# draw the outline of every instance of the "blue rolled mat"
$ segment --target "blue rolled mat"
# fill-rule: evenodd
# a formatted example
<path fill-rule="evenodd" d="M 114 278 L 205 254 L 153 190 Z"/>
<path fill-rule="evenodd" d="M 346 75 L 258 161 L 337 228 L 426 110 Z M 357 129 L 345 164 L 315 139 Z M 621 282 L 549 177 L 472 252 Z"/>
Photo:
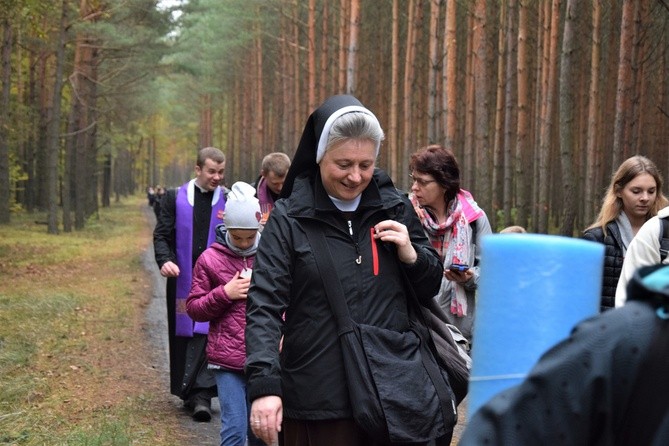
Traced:
<path fill-rule="evenodd" d="M 519 384 L 544 352 L 568 335 L 575 324 L 585 318 L 599 312 L 603 268 L 604 246 L 598 243 L 572 238 L 539 234 L 492 234 L 482 238 L 480 274 L 473 334 L 472 365 L 470 379 L 468 412 L 472 414 L 495 394 L 512 386 Z"/>

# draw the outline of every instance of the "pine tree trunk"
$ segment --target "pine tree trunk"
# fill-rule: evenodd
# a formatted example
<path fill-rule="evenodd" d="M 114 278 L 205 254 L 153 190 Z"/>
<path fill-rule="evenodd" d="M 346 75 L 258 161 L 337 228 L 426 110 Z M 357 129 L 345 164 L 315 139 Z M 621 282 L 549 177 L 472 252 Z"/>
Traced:
<path fill-rule="evenodd" d="M 467 183 L 475 185 L 477 200 L 483 209 L 492 211 L 491 183 L 490 136 L 490 127 L 489 120 L 490 112 L 489 73 L 488 56 L 489 52 L 486 34 L 487 30 L 487 13 L 486 0 L 477 0 L 475 6 L 475 26 L 473 34 L 473 48 L 475 53 L 474 62 L 475 115 L 474 154 L 475 164 L 477 168 L 476 181 L 472 182 L 475 177 L 466 178 Z"/>
<path fill-rule="evenodd" d="M 416 31 L 418 24 L 418 8 L 420 8 L 420 1 L 410 0 L 408 5 L 407 33 L 405 63 L 404 66 L 404 83 L 402 88 L 403 96 L 404 117 L 403 128 L 403 141 L 401 150 L 402 154 L 401 172 L 408 172 L 409 156 L 411 149 L 415 143 L 413 128 L 414 123 L 414 119 L 412 95 L 412 88 L 415 77 Z M 406 179 L 402 178 L 402 183 L 406 188 L 407 183 Z"/>
<path fill-rule="evenodd" d="M 268 144 L 266 140 L 265 123 L 265 102 L 263 70 L 263 49 L 262 45 L 260 24 L 256 24 L 255 37 L 254 68 L 255 66 L 255 84 L 253 93 L 255 101 L 255 106 L 253 112 L 253 117 L 255 124 L 255 130 L 252 136 L 253 146 L 251 164 L 253 166 L 259 165 L 264 155 L 267 150 Z M 260 16 L 260 10 L 258 7 L 258 13 Z"/>
<path fill-rule="evenodd" d="M 317 89 L 316 82 L 316 0 L 309 0 L 308 5 L 308 19 L 307 23 L 308 33 L 307 58 L 308 93 L 308 104 L 309 110 L 313 110 L 318 106 L 316 98 Z"/>
<path fill-rule="evenodd" d="M 324 100 L 328 91 L 332 91 L 333 86 L 329 82 L 329 72 L 328 65 L 330 61 L 331 52 L 328 43 L 330 39 L 330 13 L 329 2 L 325 2 L 322 6 L 323 7 L 322 28 L 320 56 L 320 79 L 318 83 L 318 93 L 315 106 L 317 106 L 319 100 Z"/>
<path fill-rule="evenodd" d="M 623 6 L 621 26 L 617 82 L 617 92 L 616 99 L 612 165 L 616 168 L 630 153 L 630 133 L 632 101 L 633 87 L 633 74 L 632 70 L 634 43 L 634 24 L 635 6 L 639 0 L 623 0 Z"/>
<path fill-rule="evenodd" d="M 60 134 L 61 100 L 62 93 L 65 50 L 66 30 L 68 5 L 66 0 L 62 0 L 62 7 L 60 24 L 59 29 L 59 36 L 56 49 L 56 65 L 52 104 L 52 111 L 47 130 L 47 161 L 49 205 L 48 212 L 48 233 L 55 234 L 59 233 L 58 224 L 58 167 L 60 148 Z"/>
<path fill-rule="evenodd" d="M 542 105 L 542 111 L 540 123 L 540 130 L 538 175 L 539 183 L 538 216 L 538 221 L 536 232 L 548 234 L 549 197 L 549 165 L 551 150 L 551 132 L 553 120 L 555 101 L 556 66 L 557 62 L 556 54 L 557 50 L 559 14 L 559 0 L 552 0 L 551 11 L 544 20 L 548 26 L 543 35 L 549 37 L 545 40 L 544 59 L 542 63 L 543 79 L 542 95 L 544 99 Z"/>
<path fill-rule="evenodd" d="M 466 48 L 466 55 L 464 91 L 465 111 L 464 144 L 462 156 L 459 159 L 462 166 L 461 175 L 470 182 L 468 188 L 471 189 L 475 178 L 474 170 L 475 124 L 475 109 L 474 64 L 474 45 L 473 30 L 475 26 L 474 14 L 472 13 L 467 16 L 468 25 L 467 29 L 469 30 Z"/>
<path fill-rule="evenodd" d="M 198 146 L 201 148 L 212 146 L 212 117 L 211 98 L 211 94 L 205 93 L 200 96 L 200 130 Z"/>
<path fill-rule="evenodd" d="M 581 6 L 578 0 L 567 0 L 566 14 L 562 42 L 562 48 L 560 62 L 559 90 L 560 94 L 559 122 L 560 138 L 560 159 L 563 194 L 563 204 L 562 225 L 560 229 L 561 234 L 569 237 L 573 236 L 576 210 L 575 206 L 576 178 L 573 167 L 573 155 L 577 140 L 577 133 L 575 127 L 576 84 L 575 79 L 576 65 L 578 58 L 576 39 L 578 33 L 576 16 Z"/>
<path fill-rule="evenodd" d="M 338 58 L 339 62 L 338 65 L 339 69 L 338 74 L 338 91 L 346 91 L 347 72 L 346 70 L 347 64 L 347 50 L 348 46 L 347 39 L 347 35 L 349 37 L 351 0 L 340 0 L 339 17 L 340 24 L 339 31 L 339 49 Z"/>
<path fill-rule="evenodd" d="M 429 144 L 437 143 L 438 120 L 437 117 L 437 81 L 439 72 L 441 68 L 440 57 L 438 53 L 438 27 L 442 0 L 430 0 L 430 7 L 429 32 L 429 57 L 427 111 L 427 139 Z"/>
<path fill-rule="evenodd" d="M 592 25 L 592 38 L 590 80 L 588 100 L 587 136 L 586 145 L 587 159 L 585 169 L 585 189 L 584 193 L 586 205 L 584 209 L 584 219 L 587 225 L 594 221 L 599 202 L 596 198 L 598 194 L 596 193 L 597 175 L 602 166 L 601 157 L 601 150 L 598 138 L 598 131 L 600 124 L 599 78 L 600 74 L 601 40 L 601 0 L 593 0 Z"/>
<path fill-rule="evenodd" d="M 399 35 L 399 0 L 393 0 L 392 7 L 392 42 L 391 49 L 392 53 L 391 60 L 391 82 L 390 121 L 387 134 L 389 157 L 389 174 L 394 180 L 397 185 L 406 189 L 406 186 L 400 186 L 407 183 L 403 175 L 401 175 L 398 169 L 400 136 L 399 119 L 400 108 L 399 99 L 400 92 L 399 69 L 400 54 Z"/>
<path fill-rule="evenodd" d="M 346 92 L 352 95 L 356 95 L 357 86 L 356 82 L 358 58 L 358 43 L 360 31 L 360 0 L 351 0 L 349 39 L 347 47 L 347 60 L 346 71 L 347 75 L 346 80 Z"/>
<path fill-rule="evenodd" d="M 497 211 L 501 208 L 500 203 L 505 193 L 503 179 L 505 146 L 504 145 L 504 125 L 506 118 L 506 112 L 505 105 L 507 98 L 505 93 L 507 86 L 507 65 L 509 62 L 507 55 L 511 48 L 507 46 L 507 41 L 505 37 L 506 31 L 508 7 L 503 1 L 500 5 L 499 18 L 498 45 L 497 51 L 498 55 L 497 78 L 495 95 L 496 95 L 493 148 L 491 208 L 487 210 L 489 219 L 492 227 L 495 229 L 497 220 Z"/>
<path fill-rule="evenodd" d="M 10 198 L 9 150 L 8 132 L 10 93 L 11 71 L 12 27 L 8 19 L 2 20 L 2 46 L 0 55 L 1 73 L 2 90 L 0 94 L 0 224 L 6 224 L 10 222 L 10 207 L 9 209 Z"/>
<path fill-rule="evenodd" d="M 506 52 L 505 108 L 503 154 L 503 186 L 502 207 L 504 211 L 503 224 L 506 227 L 514 224 L 512 213 L 512 207 L 514 203 L 514 188 L 515 182 L 513 176 L 513 168 L 517 161 L 513 150 L 516 139 L 517 123 L 519 110 L 517 106 L 518 91 L 517 84 L 514 79 L 518 70 L 517 66 L 518 56 L 518 31 L 515 26 L 518 12 L 516 0 L 509 0 L 508 5 L 507 19 L 504 25 L 506 32 Z"/>

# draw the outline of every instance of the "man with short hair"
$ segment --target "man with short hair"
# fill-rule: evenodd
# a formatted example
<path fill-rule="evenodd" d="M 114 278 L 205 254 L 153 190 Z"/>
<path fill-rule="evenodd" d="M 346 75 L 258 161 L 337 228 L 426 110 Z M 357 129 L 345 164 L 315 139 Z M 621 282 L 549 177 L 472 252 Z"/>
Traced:
<path fill-rule="evenodd" d="M 261 174 L 253 185 L 256 187 L 256 196 L 259 200 L 261 207 L 265 204 L 273 205 L 280 193 L 288 170 L 291 164 L 290 159 L 285 153 L 279 152 L 274 152 L 264 156 L 261 166 Z"/>
<path fill-rule="evenodd" d="M 167 278 L 166 298 L 167 302 L 170 367 L 170 392 L 182 399 L 196 421 L 211 421 L 211 398 L 217 395 L 214 376 L 207 368 L 205 348 L 207 340 L 208 323 L 196 323 L 187 315 L 185 304 L 191 285 L 193 268 L 198 257 L 215 239 L 215 227 L 223 221 L 226 197 L 224 182 L 225 154 L 215 147 L 207 147 L 199 151 L 195 168 L 195 178 L 176 189 L 167 191 L 161 203 L 161 210 L 153 235 L 155 256 L 161 275 Z"/>

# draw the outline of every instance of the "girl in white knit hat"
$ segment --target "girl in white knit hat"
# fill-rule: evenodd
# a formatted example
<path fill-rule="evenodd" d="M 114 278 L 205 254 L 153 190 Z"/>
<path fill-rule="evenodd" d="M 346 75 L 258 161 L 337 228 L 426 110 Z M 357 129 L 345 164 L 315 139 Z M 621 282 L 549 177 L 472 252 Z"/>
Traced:
<path fill-rule="evenodd" d="M 247 183 L 236 181 L 228 195 L 225 208 L 224 223 L 216 228 L 216 240 L 198 259 L 194 268 L 192 286 L 186 305 L 187 314 L 195 321 L 210 323 L 207 346 L 208 366 L 215 374 L 221 411 L 221 434 L 220 445 L 225 446 L 244 446 L 248 438 L 249 445 L 262 445 L 261 441 L 254 436 L 248 427 L 249 411 L 246 395 L 246 379 L 243 372 L 245 357 L 245 325 L 246 301 L 254 261 L 260 235 L 259 230 L 261 215 L 258 199 L 254 197 L 255 189 Z"/>

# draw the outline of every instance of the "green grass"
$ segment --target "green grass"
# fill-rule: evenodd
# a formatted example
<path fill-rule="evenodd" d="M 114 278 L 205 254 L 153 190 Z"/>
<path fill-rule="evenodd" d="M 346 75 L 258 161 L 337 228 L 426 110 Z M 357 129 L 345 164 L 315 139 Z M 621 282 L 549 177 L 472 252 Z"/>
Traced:
<path fill-rule="evenodd" d="M 164 391 L 155 372 L 137 362 L 150 356 L 146 346 L 139 340 L 142 336 L 143 308 L 150 297 L 148 279 L 141 263 L 141 254 L 151 241 L 151 231 L 142 212 L 145 197 L 131 197 L 102 210 L 81 231 L 48 235 L 46 226 L 35 222 L 46 221 L 46 215 L 30 214 L 12 215 L 11 224 L 0 227 L 0 445 L 168 445 L 181 443 L 172 407 L 164 403 Z"/>

